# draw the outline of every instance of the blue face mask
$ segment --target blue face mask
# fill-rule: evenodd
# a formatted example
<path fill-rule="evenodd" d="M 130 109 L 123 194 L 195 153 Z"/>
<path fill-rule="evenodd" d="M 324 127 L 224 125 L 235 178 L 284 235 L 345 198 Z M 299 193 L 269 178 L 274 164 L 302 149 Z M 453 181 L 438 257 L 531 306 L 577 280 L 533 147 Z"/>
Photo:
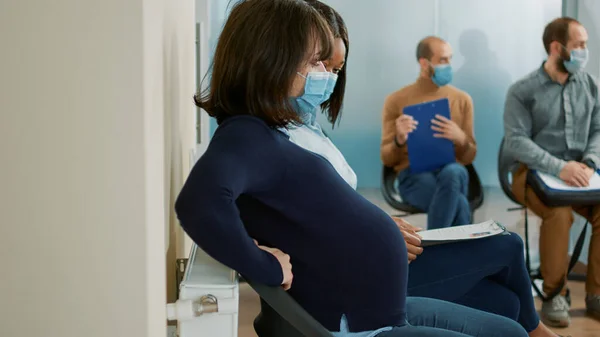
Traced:
<path fill-rule="evenodd" d="M 586 66 L 589 56 L 589 50 L 586 48 L 582 49 L 575 49 L 571 50 L 570 55 L 570 60 L 563 60 L 563 63 L 568 72 L 572 74 L 577 72 L 581 70 Z"/>
<path fill-rule="evenodd" d="M 317 108 L 324 102 L 328 100 L 335 86 L 335 82 L 337 79 L 337 75 L 327 72 L 310 72 L 305 76 L 299 73 L 298 74 L 306 79 L 304 90 L 304 93 L 300 96 L 295 98 L 295 102 L 297 106 L 298 112 L 309 125 L 315 121 Z"/>
<path fill-rule="evenodd" d="M 331 96 L 335 88 L 336 82 L 337 84 L 338 75 L 333 73 L 329 73 L 329 76 L 325 92 L 324 98 L 321 104 L 327 101 Z"/>
<path fill-rule="evenodd" d="M 434 72 L 432 76 L 432 81 L 439 87 L 441 87 L 451 83 L 453 76 L 452 68 L 450 64 L 438 64 L 440 65 L 433 66 Z"/>

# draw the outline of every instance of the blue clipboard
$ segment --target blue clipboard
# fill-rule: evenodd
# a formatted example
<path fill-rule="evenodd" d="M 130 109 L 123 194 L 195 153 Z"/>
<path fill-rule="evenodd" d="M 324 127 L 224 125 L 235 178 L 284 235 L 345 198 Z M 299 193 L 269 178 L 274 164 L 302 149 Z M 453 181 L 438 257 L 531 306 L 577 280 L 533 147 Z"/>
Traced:
<path fill-rule="evenodd" d="M 450 109 L 448 97 L 442 99 L 408 106 L 403 109 L 404 114 L 412 116 L 418 123 L 416 130 L 409 134 L 407 142 L 409 162 L 411 173 L 420 173 L 433 171 L 456 161 L 455 154 L 454 144 L 449 140 L 441 138 L 435 138 L 431 120 L 435 118 L 435 115 L 442 115 L 450 120 Z"/>

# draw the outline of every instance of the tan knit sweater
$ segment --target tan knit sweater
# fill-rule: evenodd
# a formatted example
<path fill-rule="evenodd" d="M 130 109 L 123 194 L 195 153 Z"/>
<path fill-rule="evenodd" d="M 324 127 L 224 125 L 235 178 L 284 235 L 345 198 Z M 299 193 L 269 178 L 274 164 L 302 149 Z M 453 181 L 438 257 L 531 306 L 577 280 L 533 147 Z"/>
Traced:
<path fill-rule="evenodd" d="M 429 79 L 420 77 L 416 82 L 401 89 L 391 94 L 386 98 L 383 109 L 383 116 L 381 151 L 381 159 L 385 166 L 394 167 L 397 172 L 409 167 L 408 153 L 406 143 L 399 147 L 395 144 L 396 130 L 395 121 L 402 113 L 404 107 L 416 104 L 443 98 L 449 98 L 451 119 L 465 132 L 468 141 L 464 144 L 455 144 L 455 153 L 458 162 L 464 165 L 472 163 L 475 157 L 477 149 L 473 129 L 473 105 L 471 97 L 463 91 L 449 85 L 438 87 Z"/>

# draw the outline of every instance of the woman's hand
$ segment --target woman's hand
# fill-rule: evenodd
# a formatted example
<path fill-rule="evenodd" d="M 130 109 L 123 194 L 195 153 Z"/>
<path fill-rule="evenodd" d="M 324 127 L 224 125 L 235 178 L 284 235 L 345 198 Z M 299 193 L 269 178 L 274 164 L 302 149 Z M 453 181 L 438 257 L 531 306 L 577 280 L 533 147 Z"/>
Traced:
<path fill-rule="evenodd" d="M 392 217 L 392 218 L 396 223 L 402 234 L 405 240 L 407 248 L 408 258 L 409 263 L 414 260 L 423 252 L 423 248 L 419 246 L 421 246 L 421 237 L 416 233 L 423 229 L 412 225 L 403 219 L 402 218 Z"/>
<path fill-rule="evenodd" d="M 283 275 L 282 287 L 285 291 L 290 290 L 293 279 L 292 266 L 290 260 L 290 256 L 282 252 L 281 250 L 260 245 L 258 243 L 255 239 L 254 243 L 261 249 L 270 253 L 276 257 L 281 266 Z"/>

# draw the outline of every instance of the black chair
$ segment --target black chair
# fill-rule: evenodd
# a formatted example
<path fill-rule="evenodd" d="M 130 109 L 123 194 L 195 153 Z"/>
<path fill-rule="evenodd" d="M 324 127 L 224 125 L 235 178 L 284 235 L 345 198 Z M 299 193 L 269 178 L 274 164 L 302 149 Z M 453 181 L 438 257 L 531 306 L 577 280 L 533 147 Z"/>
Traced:
<path fill-rule="evenodd" d="M 383 196 L 387 203 L 393 208 L 404 213 L 396 216 L 400 217 L 416 214 L 425 213 L 427 212 L 402 201 L 396 186 L 397 174 L 392 167 L 383 166 L 381 188 Z M 484 199 L 483 188 L 479 177 L 473 165 L 471 164 L 465 166 L 468 172 L 469 179 L 468 194 L 468 198 L 471 210 L 472 217 L 475 210 L 479 208 L 483 203 Z"/>
<path fill-rule="evenodd" d="M 326 329 L 300 306 L 289 294 L 280 287 L 272 287 L 249 280 L 245 281 L 257 292 L 261 299 L 261 312 L 254 321 L 254 327 L 259 337 L 332 337 L 328 330 Z"/>
<path fill-rule="evenodd" d="M 532 270 L 530 257 L 529 240 L 529 226 L 527 214 L 527 208 L 517 200 L 512 190 L 512 174 L 518 169 L 521 164 L 515 160 L 503 156 L 505 139 L 503 138 L 501 142 L 498 154 L 498 176 L 500 185 L 505 195 L 513 202 L 519 206 L 507 209 L 506 211 L 525 210 L 525 226 L 524 230 L 525 234 L 525 251 L 526 266 L 530 276 L 534 289 L 540 298 L 544 299 L 546 298 L 542 292 L 534 282 L 535 279 L 544 280 L 540 270 Z M 585 275 L 575 274 L 571 273 L 571 270 L 578 260 L 585 235 L 585 227 L 579 238 L 573 253 L 571 260 L 569 264 L 568 275 L 568 280 L 585 281 Z M 567 299 L 570 304 L 569 292 L 567 289 Z"/>

